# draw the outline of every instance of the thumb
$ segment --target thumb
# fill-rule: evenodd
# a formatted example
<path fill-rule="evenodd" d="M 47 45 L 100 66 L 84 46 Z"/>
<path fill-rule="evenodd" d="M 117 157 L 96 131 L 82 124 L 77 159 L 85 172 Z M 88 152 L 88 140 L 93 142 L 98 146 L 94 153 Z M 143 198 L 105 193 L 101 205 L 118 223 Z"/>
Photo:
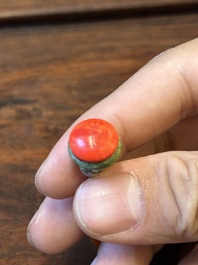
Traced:
<path fill-rule="evenodd" d="M 140 244 L 159 244 L 181 242 L 194 241 L 198 241 L 198 152 L 168 152 L 132 160 L 120 162 L 110 168 L 100 176 L 88 180 L 81 185 L 76 193 L 73 206 L 76 220 L 82 229 L 89 235 L 102 241 L 115 243 Z"/>

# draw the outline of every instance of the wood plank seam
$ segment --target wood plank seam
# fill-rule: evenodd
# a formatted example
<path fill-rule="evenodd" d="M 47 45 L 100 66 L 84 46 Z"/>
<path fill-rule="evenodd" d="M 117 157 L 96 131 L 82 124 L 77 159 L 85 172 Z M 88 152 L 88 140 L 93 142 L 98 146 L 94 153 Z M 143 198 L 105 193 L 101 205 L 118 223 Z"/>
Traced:
<path fill-rule="evenodd" d="M 47 24 L 71 23 L 75 23 L 101 21 L 114 20 L 123 19 L 127 19 L 133 17 L 156 16 L 164 15 L 187 14 L 193 13 L 198 11 L 198 2 L 196 3 L 183 3 L 179 5 L 175 4 L 169 4 L 165 6 L 160 5 L 158 6 L 151 6 L 116 9 L 106 9 L 94 10 L 88 9 L 83 11 L 83 10 L 70 11 L 62 9 L 51 10 L 41 11 L 30 11 L 26 13 L 20 12 L 14 14 L 6 13 L 0 13 L 0 26 L 19 26 L 22 24 L 30 25 L 31 26 L 37 24 Z"/>

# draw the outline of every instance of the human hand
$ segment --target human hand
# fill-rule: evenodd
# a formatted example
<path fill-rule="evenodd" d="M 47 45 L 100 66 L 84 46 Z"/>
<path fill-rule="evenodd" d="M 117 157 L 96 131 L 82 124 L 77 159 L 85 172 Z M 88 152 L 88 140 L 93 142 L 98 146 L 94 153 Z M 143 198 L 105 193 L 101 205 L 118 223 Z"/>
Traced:
<path fill-rule="evenodd" d="M 80 240 L 84 233 L 102 242 L 98 251 L 98 255 L 93 264 L 102 265 L 134 264 L 143 265 L 149 264 L 154 254 L 163 244 L 181 242 L 193 242 L 198 240 L 198 154 L 197 150 L 198 146 L 197 136 L 198 132 L 198 39 L 192 41 L 169 50 L 153 59 L 113 93 L 81 116 L 67 131 L 58 142 L 40 168 L 36 176 L 36 185 L 39 191 L 47 196 L 38 211 L 33 218 L 28 229 L 28 236 L 31 243 L 40 250 L 47 253 L 57 253 L 65 250 Z M 101 118 L 110 122 L 118 131 L 123 143 L 122 159 L 128 153 L 132 151 L 132 157 L 143 156 L 118 162 L 90 180 L 85 178 L 68 155 L 66 146 L 71 130 L 75 124 L 85 119 L 94 117 Z M 182 265 L 192 264 L 192 260 L 198 260 L 198 248 L 196 248 L 182 261 Z"/>

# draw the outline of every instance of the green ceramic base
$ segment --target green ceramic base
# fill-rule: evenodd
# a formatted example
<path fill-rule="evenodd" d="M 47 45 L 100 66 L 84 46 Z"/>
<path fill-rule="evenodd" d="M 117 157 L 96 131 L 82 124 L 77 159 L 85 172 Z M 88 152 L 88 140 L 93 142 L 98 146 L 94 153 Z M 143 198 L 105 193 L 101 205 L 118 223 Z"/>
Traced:
<path fill-rule="evenodd" d="M 117 149 L 116 150 L 112 156 L 105 160 L 98 163 L 93 163 L 87 162 L 80 160 L 76 157 L 73 154 L 68 144 L 68 150 L 71 157 L 74 161 L 79 167 L 83 174 L 84 174 L 89 177 L 94 175 L 102 170 L 107 167 L 111 165 L 116 162 L 119 158 L 121 153 L 122 145 L 120 140 L 119 140 Z"/>

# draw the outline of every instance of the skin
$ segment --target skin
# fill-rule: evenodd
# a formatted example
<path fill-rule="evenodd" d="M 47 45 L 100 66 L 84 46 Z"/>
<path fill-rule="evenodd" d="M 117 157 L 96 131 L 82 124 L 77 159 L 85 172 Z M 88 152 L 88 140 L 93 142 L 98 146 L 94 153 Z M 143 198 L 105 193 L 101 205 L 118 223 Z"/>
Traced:
<path fill-rule="evenodd" d="M 192 242 L 198 240 L 198 151 L 198 142 L 197 138 L 198 132 L 198 38 L 163 53 L 156 57 L 141 69 L 114 92 L 96 105 L 79 118 L 68 130 L 57 143 L 39 170 L 36 176 L 36 185 L 39 191 L 46 195 L 46 198 L 33 218 L 28 228 L 28 236 L 30 243 L 40 250 L 46 253 L 56 253 L 61 252 L 73 245 L 86 233 L 102 242 L 97 257 L 91 265 L 116 265 L 123 264 L 148 265 L 153 255 L 163 244 L 179 242 Z M 122 158 L 129 153 L 127 160 L 121 160 L 92 179 L 86 179 L 80 172 L 67 153 L 65 146 L 73 126 L 78 122 L 91 117 L 97 117 L 107 120 L 117 129 L 123 144 Z M 181 265 L 189 265 L 198 260 L 197 246 L 192 253 L 181 261 Z"/>

